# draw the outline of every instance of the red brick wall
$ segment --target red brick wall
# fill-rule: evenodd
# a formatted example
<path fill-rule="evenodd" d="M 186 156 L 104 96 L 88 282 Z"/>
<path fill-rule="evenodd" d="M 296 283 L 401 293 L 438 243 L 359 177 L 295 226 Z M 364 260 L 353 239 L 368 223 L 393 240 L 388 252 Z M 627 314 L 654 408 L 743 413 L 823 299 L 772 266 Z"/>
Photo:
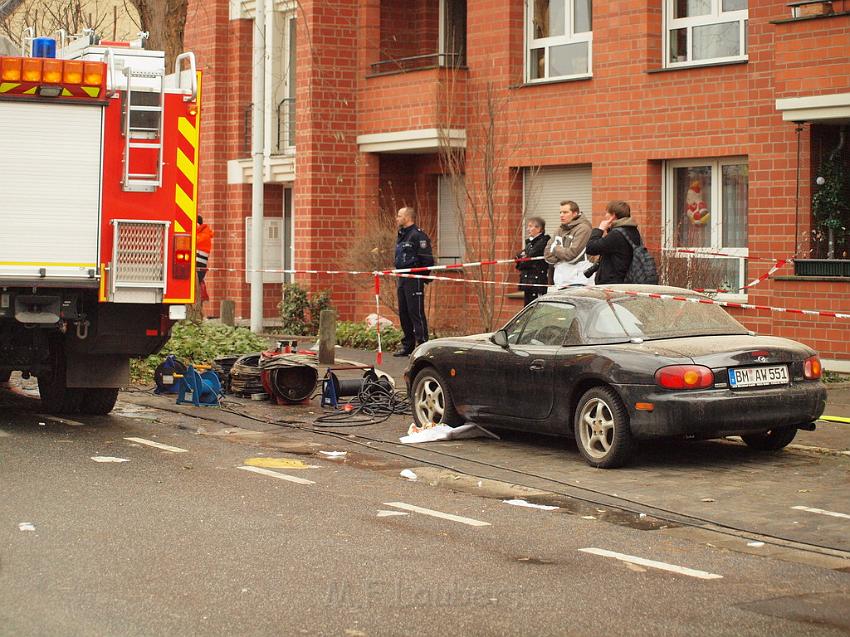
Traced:
<path fill-rule="evenodd" d="M 436 2 L 389 0 L 303 0 L 299 12 L 298 145 L 295 201 L 298 268 L 321 268 L 341 261 L 345 237 L 357 232 L 378 207 L 387 207 L 385 194 L 392 180 L 393 204 L 415 202 L 425 220 L 434 218 L 438 165 L 432 157 L 364 155 L 357 150 L 356 135 L 439 127 L 454 115 L 468 136 L 468 181 L 480 181 L 487 104 L 497 104 L 497 146 L 501 160 L 496 177 L 499 232 L 495 251 L 502 257 L 516 253 L 522 210 L 521 182 L 511 176 L 524 167 L 591 164 L 593 168 L 593 218 L 597 221 L 609 199 L 628 199 L 649 245 L 657 249 L 662 242 L 664 160 L 745 156 L 749 166 L 749 246 L 752 257 L 791 257 L 809 226 L 812 139 L 808 125 L 800 133 L 776 111 L 776 98 L 850 92 L 850 29 L 845 16 L 774 24 L 790 15 L 785 0 L 750 3 L 749 63 L 662 71 L 663 32 L 660 3 L 641 0 L 594 4 L 593 79 L 523 86 L 523 3 L 506 0 L 479 0 L 468 3 L 468 71 L 460 72 L 451 89 L 443 71 L 431 70 L 371 78 L 371 63 L 392 56 L 417 55 L 436 33 Z M 213 214 L 241 220 L 251 206 L 248 186 L 223 187 L 223 160 L 238 155 L 239 108 L 250 101 L 250 22 L 226 23 L 226 4 L 219 0 L 203 9 L 203 19 L 187 30 L 187 42 L 194 38 L 204 50 L 203 63 L 212 69 L 215 104 L 204 123 L 214 127 L 213 139 L 201 155 L 216 165 L 202 176 L 202 206 L 214 207 Z M 850 309 L 850 289 L 843 283 L 768 280 L 749 290 L 750 303 L 814 309 Z M 833 331 L 847 328 L 841 321 L 742 311 L 740 318 L 760 332 L 796 337 L 817 346 L 828 356 L 850 358 L 850 342 Z M 432 323 L 475 332 L 477 311 L 468 283 L 437 282 L 429 287 Z M 345 318 L 361 314 L 372 302 L 371 295 L 342 276 L 313 282 L 330 286 Z M 244 300 L 246 293 L 235 275 L 228 278 L 227 293 Z M 748 275 L 752 279 L 768 269 L 770 262 L 751 260 Z M 218 78 L 241 71 L 237 92 Z M 228 258 L 238 258 L 238 237 L 225 248 Z M 509 265 L 498 273 L 500 280 L 516 280 Z M 512 299 L 501 310 L 502 319 L 519 307 Z M 797 195 L 797 154 L 801 157 L 799 199 Z M 303 21 L 310 25 L 310 39 L 303 30 Z"/>

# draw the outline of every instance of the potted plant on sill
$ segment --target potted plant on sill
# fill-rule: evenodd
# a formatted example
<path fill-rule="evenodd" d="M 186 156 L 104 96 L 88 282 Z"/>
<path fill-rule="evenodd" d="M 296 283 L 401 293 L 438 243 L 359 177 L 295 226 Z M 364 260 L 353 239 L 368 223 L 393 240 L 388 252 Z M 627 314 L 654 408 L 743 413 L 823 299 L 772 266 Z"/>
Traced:
<path fill-rule="evenodd" d="M 841 127 L 839 143 L 821 164 L 816 182 L 817 188 L 812 198 L 812 213 L 816 232 L 827 238 L 827 259 L 808 259 L 795 261 L 795 274 L 806 276 L 841 276 L 850 277 L 850 259 L 836 257 L 835 244 L 839 234 L 847 240 L 847 230 L 850 225 L 850 175 L 841 152 L 845 143 L 845 128 Z M 846 248 L 841 256 L 846 257 Z"/>

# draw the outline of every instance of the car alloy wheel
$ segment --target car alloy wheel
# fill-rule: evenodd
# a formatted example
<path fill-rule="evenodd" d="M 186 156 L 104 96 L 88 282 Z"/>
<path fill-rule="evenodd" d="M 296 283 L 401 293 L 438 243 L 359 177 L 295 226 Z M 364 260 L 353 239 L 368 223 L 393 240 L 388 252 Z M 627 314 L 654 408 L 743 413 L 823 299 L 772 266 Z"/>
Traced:
<path fill-rule="evenodd" d="M 434 370 L 428 367 L 419 372 L 415 378 L 413 385 L 412 408 L 414 419 L 419 427 L 434 423 L 440 423 L 453 425 L 458 424 L 460 419 L 455 409 L 445 380 Z"/>
<path fill-rule="evenodd" d="M 574 427 L 576 441 L 580 451 L 587 462 L 593 466 L 603 468 L 611 468 L 619 466 L 627 461 L 632 451 L 633 441 L 629 427 L 627 413 L 621 401 L 614 391 L 607 387 L 594 387 L 587 391 L 581 398 L 577 407 Z"/>

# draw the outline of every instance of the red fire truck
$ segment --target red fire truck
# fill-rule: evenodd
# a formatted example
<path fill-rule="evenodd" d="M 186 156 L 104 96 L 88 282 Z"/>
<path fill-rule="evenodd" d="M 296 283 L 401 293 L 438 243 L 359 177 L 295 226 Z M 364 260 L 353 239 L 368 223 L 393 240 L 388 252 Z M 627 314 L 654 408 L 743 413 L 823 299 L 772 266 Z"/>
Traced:
<path fill-rule="evenodd" d="M 142 43 L 106 42 L 89 33 L 56 51 L 55 41 L 43 37 L 32 40 L 32 56 L 0 57 L 0 381 L 8 381 L 12 370 L 36 376 L 44 409 L 53 413 L 107 414 L 114 406 L 119 386 L 128 382 L 130 358 L 157 352 L 169 338 L 172 324 L 184 316 L 196 293 L 195 254 L 200 108 L 200 78 L 191 52 L 178 56 L 173 74 L 166 74 L 164 53 L 145 49 Z"/>

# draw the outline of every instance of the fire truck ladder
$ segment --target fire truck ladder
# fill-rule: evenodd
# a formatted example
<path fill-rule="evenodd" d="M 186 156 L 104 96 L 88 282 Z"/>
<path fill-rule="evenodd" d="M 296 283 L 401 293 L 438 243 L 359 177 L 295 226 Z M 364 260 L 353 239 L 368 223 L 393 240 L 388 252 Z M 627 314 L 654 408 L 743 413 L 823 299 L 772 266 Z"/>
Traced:
<path fill-rule="evenodd" d="M 162 71 L 139 71 L 125 66 L 126 86 L 124 117 L 124 136 L 125 140 L 122 185 L 124 191 L 145 192 L 153 191 L 162 186 L 163 152 L 163 112 L 164 96 L 163 75 Z M 158 154 L 153 172 L 130 172 L 131 166 L 150 165 L 150 154 L 154 149 Z M 134 90 L 134 80 L 142 80 L 147 90 Z"/>

